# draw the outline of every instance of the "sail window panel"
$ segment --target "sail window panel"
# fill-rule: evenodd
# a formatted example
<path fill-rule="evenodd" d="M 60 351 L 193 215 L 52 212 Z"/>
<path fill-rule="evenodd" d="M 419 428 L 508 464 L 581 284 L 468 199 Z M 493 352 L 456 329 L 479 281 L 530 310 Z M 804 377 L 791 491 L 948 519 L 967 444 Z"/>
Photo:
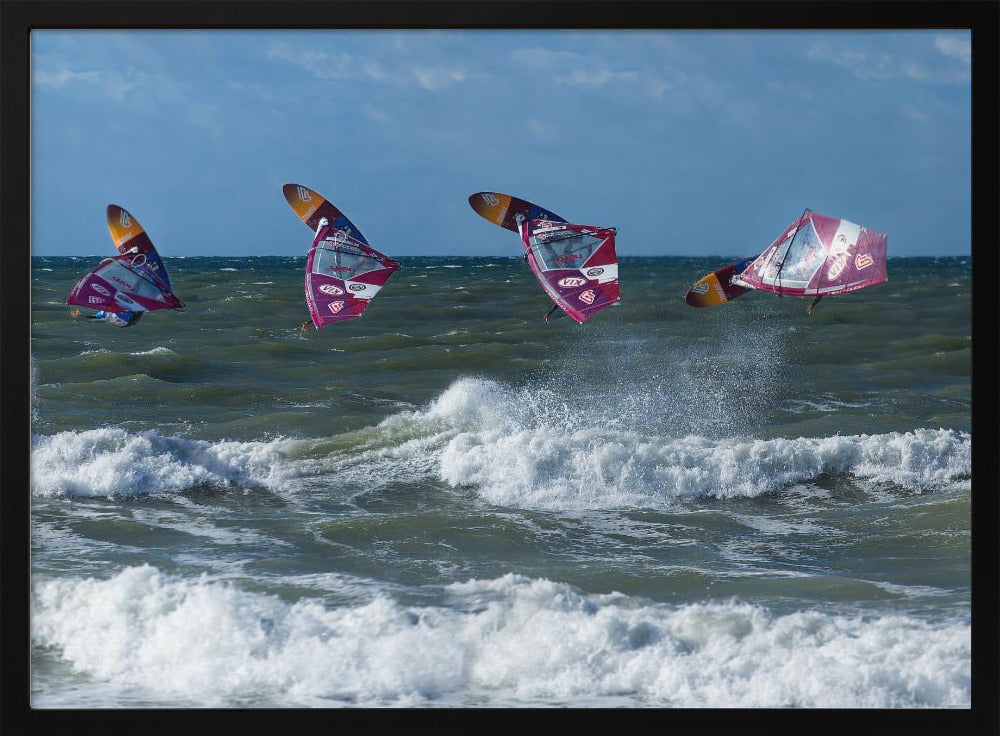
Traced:
<path fill-rule="evenodd" d="M 130 294 L 153 300 L 164 301 L 164 297 L 160 289 L 151 281 L 136 271 L 128 268 L 120 261 L 114 261 L 99 273 L 101 277 L 122 288 Z"/>
<path fill-rule="evenodd" d="M 791 240 L 781 246 L 775 262 L 782 265 L 774 278 L 784 284 L 805 287 L 826 258 L 826 251 L 811 221 L 809 221 L 799 228 Z"/>
<path fill-rule="evenodd" d="M 382 267 L 378 259 L 348 246 L 339 245 L 335 247 L 330 247 L 323 244 L 317 246 L 312 265 L 312 272 L 319 274 L 341 278 L 352 278 L 360 274 L 378 269 Z"/>
<path fill-rule="evenodd" d="M 532 250 L 543 271 L 565 269 L 579 269 L 603 242 L 603 239 L 588 235 L 565 230 L 560 230 L 550 233 L 532 234 L 533 243 Z"/>

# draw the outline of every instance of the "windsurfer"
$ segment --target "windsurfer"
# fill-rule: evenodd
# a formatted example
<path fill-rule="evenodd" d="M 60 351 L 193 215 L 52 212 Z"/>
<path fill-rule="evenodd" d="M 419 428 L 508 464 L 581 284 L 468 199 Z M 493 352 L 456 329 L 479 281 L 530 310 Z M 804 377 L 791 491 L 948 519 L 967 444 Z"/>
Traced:
<path fill-rule="evenodd" d="M 94 314 L 89 314 L 84 317 L 90 320 L 100 320 L 105 321 L 115 326 L 123 328 L 133 326 L 141 319 L 143 312 L 126 310 L 121 312 L 111 312 L 103 310 L 99 310 Z M 76 309 L 70 314 L 75 318 L 79 317 L 81 313 L 79 309 Z"/>

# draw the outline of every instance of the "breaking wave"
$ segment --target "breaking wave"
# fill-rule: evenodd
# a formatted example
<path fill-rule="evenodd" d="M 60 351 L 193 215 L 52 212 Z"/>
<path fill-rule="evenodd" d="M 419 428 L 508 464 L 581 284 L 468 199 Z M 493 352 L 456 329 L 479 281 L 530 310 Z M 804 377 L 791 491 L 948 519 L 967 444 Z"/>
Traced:
<path fill-rule="evenodd" d="M 968 707 L 971 699 L 971 628 L 967 621 L 929 623 L 898 614 L 879 617 L 844 616 L 811 611 L 776 616 L 760 606 L 734 601 L 669 607 L 620 594 L 587 595 L 568 585 L 510 574 L 491 580 L 470 580 L 444 588 L 445 606 L 407 606 L 382 591 L 350 605 L 333 607 L 313 598 L 289 603 L 274 596 L 206 578 L 181 580 L 147 565 L 127 568 L 110 579 L 57 579 L 34 585 L 32 642 L 67 662 L 90 682 L 61 695 L 57 708 L 76 696 L 88 707 L 119 705 L 127 697 L 169 704 L 216 706 L 239 704 L 294 706 L 382 705 L 407 706 L 503 705 L 508 702 L 582 706 L 633 705 L 683 707 L 849 707 L 853 708 Z"/>
<path fill-rule="evenodd" d="M 968 484 L 971 474 L 971 434 L 946 429 L 808 438 L 710 438 L 694 435 L 671 437 L 603 426 L 580 426 L 579 413 L 540 393 L 526 394 L 486 380 L 464 379 L 453 384 L 424 410 L 399 412 L 377 425 L 352 434 L 312 440 L 208 441 L 163 436 L 152 430 L 135 435 L 116 427 L 33 438 L 32 489 L 35 495 L 109 496 L 178 493 L 204 484 L 292 491 L 297 480 L 335 476 L 337 483 L 375 488 L 397 481 L 436 481 L 452 487 L 473 489 L 491 503 L 532 508 L 576 508 L 655 507 L 697 497 L 751 498 L 830 475 L 847 476 L 864 486 L 887 485 L 915 493 L 958 483 Z"/>

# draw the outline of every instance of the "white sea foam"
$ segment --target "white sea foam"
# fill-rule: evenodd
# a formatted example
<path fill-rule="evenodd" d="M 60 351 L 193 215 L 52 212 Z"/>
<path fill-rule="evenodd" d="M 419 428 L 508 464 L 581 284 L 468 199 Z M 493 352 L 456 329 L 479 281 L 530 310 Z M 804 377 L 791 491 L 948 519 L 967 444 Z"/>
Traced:
<path fill-rule="evenodd" d="M 162 346 L 157 346 L 150 349 L 143 351 L 130 352 L 129 354 L 135 356 L 147 356 L 170 355 L 177 355 L 177 353 L 169 348 Z"/>
<path fill-rule="evenodd" d="M 873 489 L 887 485 L 915 492 L 971 483 L 971 434 L 946 429 L 810 438 L 710 438 L 694 435 L 674 437 L 628 429 L 627 421 L 607 426 L 543 388 L 514 390 L 488 380 L 462 379 L 454 383 L 424 410 L 398 412 L 374 427 L 340 437 L 304 441 L 280 439 L 255 442 L 210 442 L 148 432 L 137 434 L 110 428 L 33 438 L 32 492 L 40 496 L 59 494 L 102 496 L 177 493 L 202 484 L 267 488 L 280 492 L 294 490 L 295 484 L 309 478 L 334 479 L 337 486 L 370 490 L 393 482 L 439 481 L 476 492 L 491 503 L 525 508 L 568 509 L 637 507 L 656 508 L 697 497 L 749 498 L 814 481 L 823 475 L 846 475 Z"/>
<path fill-rule="evenodd" d="M 279 485 L 280 462 L 287 450 L 294 446 L 294 440 L 278 440 L 267 442 L 209 442 L 162 435 L 152 431 L 133 435 L 118 427 L 78 432 L 63 432 L 47 437 L 33 437 L 31 462 L 31 488 L 34 495 L 118 496 L 177 493 L 202 484 L 251 487 Z"/>
<path fill-rule="evenodd" d="M 912 490 L 925 490 L 968 478 L 971 473 L 971 434 L 942 429 L 870 435 L 760 440 L 745 438 L 708 439 L 700 436 L 670 437 L 602 428 L 590 416 L 540 392 L 519 395 L 491 381 L 467 379 L 456 382 L 424 411 L 397 416 L 383 422 L 384 427 L 398 426 L 402 421 L 423 422 L 439 433 L 438 471 L 440 478 L 453 486 L 473 487 L 494 503 L 545 508 L 611 507 L 625 505 L 654 506 L 677 499 L 704 496 L 722 498 L 753 497 L 828 474 L 848 474 L 870 483 L 890 483 Z"/>
<path fill-rule="evenodd" d="M 402 604 L 385 591 L 338 608 L 307 598 L 292 603 L 217 580 L 172 578 L 149 566 L 127 568 L 111 579 L 58 579 L 33 585 L 32 642 L 64 660 L 91 685 L 35 698 L 34 707 L 105 707 L 118 705 L 122 692 L 132 691 L 160 705 L 221 706 L 239 702 L 281 706 L 502 704 L 509 702 L 583 706 L 625 704 L 661 707 L 763 707 L 930 708 L 969 707 L 971 700 L 971 627 L 968 621 L 928 622 L 905 616 L 842 616 L 813 610 L 782 615 L 738 601 L 670 606 L 619 595 L 586 595 L 565 584 L 513 575 L 452 585 L 446 591 L 448 605 L 421 608 Z"/>

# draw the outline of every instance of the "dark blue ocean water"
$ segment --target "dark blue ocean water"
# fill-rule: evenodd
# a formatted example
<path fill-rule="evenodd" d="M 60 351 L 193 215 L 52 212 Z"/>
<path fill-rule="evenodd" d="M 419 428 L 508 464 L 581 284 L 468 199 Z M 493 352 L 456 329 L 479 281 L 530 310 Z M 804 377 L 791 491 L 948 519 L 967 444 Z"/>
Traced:
<path fill-rule="evenodd" d="M 688 285 L 725 262 L 701 258 L 623 258 L 620 273 L 622 302 L 582 325 L 541 319 L 551 305 L 520 258 L 408 258 L 361 319 L 304 333 L 303 258 L 167 258 L 167 267 L 186 312 L 151 313 L 129 331 L 71 318 L 64 298 L 97 258 L 32 259 L 31 688 L 34 707 L 367 706 L 968 707 L 971 699 L 971 259 L 890 259 L 888 283 L 825 300 L 807 317 L 807 301 L 753 293 L 720 308 L 697 311 L 682 301 Z"/>

